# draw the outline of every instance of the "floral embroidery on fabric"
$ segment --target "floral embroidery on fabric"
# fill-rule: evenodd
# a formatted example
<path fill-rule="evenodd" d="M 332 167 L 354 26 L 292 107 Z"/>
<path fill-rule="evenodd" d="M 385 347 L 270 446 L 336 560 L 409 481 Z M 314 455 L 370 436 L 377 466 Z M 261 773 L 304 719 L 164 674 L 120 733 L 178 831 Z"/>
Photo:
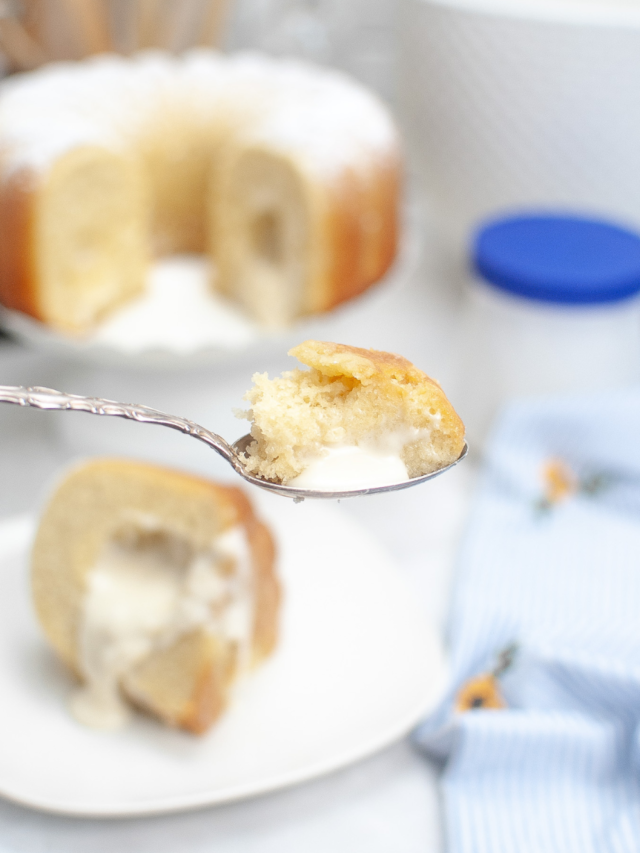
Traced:
<path fill-rule="evenodd" d="M 542 475 L 545 493 L 543 498 L 550 506 L 561 502 L 571 497 L 578 491 L 580 484 L 577 476 L 567 463 L 562 460 L 556 459 L 547 461 L 543 466 Z"/>
<path fill-rule="evenodd" d="M 468 680 L 459 691 L 456 698 L 456 711 L 461 712 L 480 709 L 504 709 L 506 705 L 501 693 L 498 680 L 493 674 L 489 673 Z"/>
<path fill-rule="evenodd" d="M 461 712 L 483 709 L 503 709 L 507 707 L 500 688 L 499 677 L 512 666 L 517 650 L 517 644 L 512 643 L 499 653 L 495 667 L 489 672 L 483 673 L 466 681 L 456 695 L 455 710 Z"/>
<path fill-rule="evenodd" d="M 581 479 L 573 469 L 563 459 L 549 459 L 543 464 L 541 474 L 543 486 L 543 496 L 535 502 L 535 509 L 540 512 L 547 512 L 559 504 L 579 494 L 596 495 L 610 484 L 611 478 L 608 474 L 595 474 Z"/>

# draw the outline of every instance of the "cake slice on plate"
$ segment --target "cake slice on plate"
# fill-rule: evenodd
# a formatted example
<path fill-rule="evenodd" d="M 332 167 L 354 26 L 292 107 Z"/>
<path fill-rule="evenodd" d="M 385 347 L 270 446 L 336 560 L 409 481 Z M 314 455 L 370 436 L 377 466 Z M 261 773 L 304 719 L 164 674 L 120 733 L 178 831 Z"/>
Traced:
<path fill-rule="evenodd" d="M 37 616 L 52 646 L 83 682 L 72 700 L 72 711 L 80 721 L 96 727 L 115 728 L 125 723 L 131 702 L 169 724 L 196 733 L 204 732 L 225 709 L 235 677 L 267 657 L 276 645 L 280 590 L 274 566 L 274 544 L 268 528 L 258 519 L 243 492 L 188 475 L 150 465 L 119 460 L 101 459 L 88 462 L 70 472 L 55 491 L 40 520 L 32 555 L 32 590 Z"/>

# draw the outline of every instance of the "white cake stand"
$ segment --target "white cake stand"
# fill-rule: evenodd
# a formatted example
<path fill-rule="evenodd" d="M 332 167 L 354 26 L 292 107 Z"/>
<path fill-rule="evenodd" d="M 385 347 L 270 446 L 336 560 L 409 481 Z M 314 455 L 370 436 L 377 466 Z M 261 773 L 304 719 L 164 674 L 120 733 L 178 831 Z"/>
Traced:
<path fill-rule="evenodd" d="M 79 339 L 61 334 L 21 312 L 0 308 L 0 324 L 26 345 L 73 363 L 105 367 L 167 370 L 204 368 L 222 364 L 226 365 L 248 353 L 282 352 L 304 339 L 323 335 L 336 319 L 347 322 L 364 309 L 373 309 L 410 278 L 419 260 L 421 240 L 420 215 L 416 204 L 411 203 L 404 212 L 401 244 L 397 259 L 385 277 L 364 294 L 325 314 L 301 319 L 290 328 L 275 331 L 262 328 L 232 302 L 212 291 L 211 284 L 216 272 L 204 255 L 176 255 L 156 262 L 150 269 L 145 293 L 112 314 L 88 337 Z"/>

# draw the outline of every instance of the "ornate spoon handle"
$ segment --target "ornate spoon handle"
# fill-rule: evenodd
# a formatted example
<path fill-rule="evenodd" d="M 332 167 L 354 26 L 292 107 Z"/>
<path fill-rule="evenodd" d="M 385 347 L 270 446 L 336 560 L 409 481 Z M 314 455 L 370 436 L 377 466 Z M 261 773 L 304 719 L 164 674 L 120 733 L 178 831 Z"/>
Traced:
<path fill-rule="evenodd" d="M 105 399 L 68 394 L 43 387 L 0 386 L 0 402 L 49 410 L 67 410 L 80 411 L 96 415 L 116 417 L 133 420 L 143 423 L 156 424 L 170 428 L 192 436 L 204 442 L 227 460 L 239 472 L 243 470 L 233 449 L 222 437 L 189 420 L 165 413 L 143 405 L 122 403 Z"/>

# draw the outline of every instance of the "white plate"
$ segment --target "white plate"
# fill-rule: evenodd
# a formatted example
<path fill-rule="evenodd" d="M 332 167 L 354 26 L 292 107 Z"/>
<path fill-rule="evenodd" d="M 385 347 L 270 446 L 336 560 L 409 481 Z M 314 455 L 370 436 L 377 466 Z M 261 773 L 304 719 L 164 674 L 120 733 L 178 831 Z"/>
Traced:
<path fill-rule="evenodd" d="M 279 544 L 281 574 L 285 591 L 281 643 L 271 660 L 239 686 L 236 698 L 222 720 L 202 739 L 167 728 L 140 714 L 128 729 L 113 734 L 84 728 L 69 715 L 66 704 L 73 682 L 45 644 L 34 619 L 29 599 L 27 562 L 34 521 L 24 516 L 0 523 L 0 795 L 38 809 L 81 816 L 123 816 L 167 812 L 230 801 L 278 789 L 324 774 L 372 753 L 404 735 L 433 707 L 441 692 L 446 671 L 437 635 L 419 611 L 403 574 L 341 509 L 311 504 L 297 506 L 273 496 L 260 497 L 261 514 L 271 522 Z"/>

